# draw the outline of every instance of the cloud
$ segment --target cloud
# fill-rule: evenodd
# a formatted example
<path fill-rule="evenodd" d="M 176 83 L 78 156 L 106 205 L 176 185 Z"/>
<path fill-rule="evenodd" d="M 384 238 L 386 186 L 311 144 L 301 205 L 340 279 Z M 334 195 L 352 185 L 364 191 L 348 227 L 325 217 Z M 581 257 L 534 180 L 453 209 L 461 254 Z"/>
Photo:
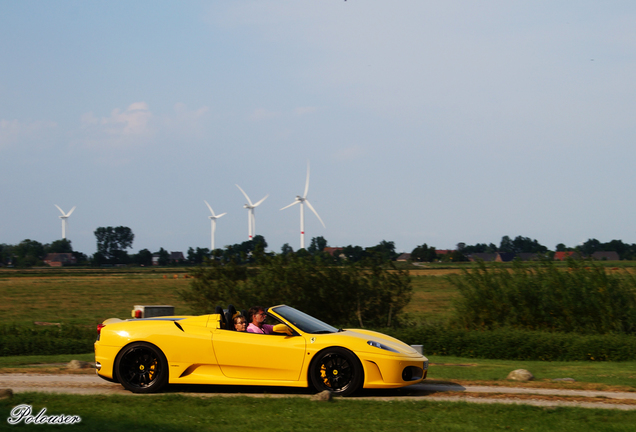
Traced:
<path fill-rule="evenodd" d="M 90 117 L 82 119 L 87 120 L 90 125 L 98 124 L 104 132 L 113 136 L 133 136 L 146 135 L 150 133 L 149 123 L 153 115 L 149 110 L 148 105 L 144 102 L 134 102 L 125 110 L 121 112 L 119 108 L 115 108 L 111 113 L 110 117 L 103 117 L 97 121 L 92 117 L 92 113 L 89 113 Z"/>
<path fill-rule="evenodd" d="M 57 127 L 57 123 L 52 121 L 37 121 L 25 122 L 14 119 L 12 120 L 0 119 L 0 149 L 9 147 L 11 145 L 24 139 L 31 139 L 41 137 L 43 133 L 50 131 L 52 129 Z"/>

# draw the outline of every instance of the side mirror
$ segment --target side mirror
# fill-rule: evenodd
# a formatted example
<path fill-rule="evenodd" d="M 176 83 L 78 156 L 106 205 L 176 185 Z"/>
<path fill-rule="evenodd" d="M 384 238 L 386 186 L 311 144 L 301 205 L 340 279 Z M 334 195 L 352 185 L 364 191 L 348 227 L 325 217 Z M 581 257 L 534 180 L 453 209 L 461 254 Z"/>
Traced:
<path fill-rule="evenodd" d="M 274 325 L 273 330 L 274 333 L 280 333 L 285 334 L 289 336 L 293 335 L 292 329 L 286 325 L 284 324 L 276 324 L 278 325 Z"/>

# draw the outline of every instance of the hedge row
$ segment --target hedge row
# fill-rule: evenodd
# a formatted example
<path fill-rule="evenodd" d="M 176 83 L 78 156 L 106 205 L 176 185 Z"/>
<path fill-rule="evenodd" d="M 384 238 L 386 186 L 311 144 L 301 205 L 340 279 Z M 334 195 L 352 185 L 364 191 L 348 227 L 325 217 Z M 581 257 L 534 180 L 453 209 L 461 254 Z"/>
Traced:
<path fill-rule="evenodd" d="M 592 335 L 583 335 L 572 333 L 559 333 L 519 330 L 508 328 L 486 331 L 481 331 L 447 328 L 440 325 L 431 325 L 402 329 L 387 329 L 381 330 L 409 344 L 423 345 L 424 355 L 449 355 L 463 357 L 510 360 L 573 361 L 621 361 L 636 360 L 636 336 L 620 334 Z"/>
<path fill-rule="evenodd" d="M 1 325 L 0 330 L 0 356 L 39 355 L 79 354 L 92 352 L 96 336 L 95 329 L 91 327 L 66 325 L 47 327 L 31 327 L 11 325 Z"/>
<path fill-rule="evenodd" d="M 428 325 L 399 329 L 383 329 L 379 331 L 393 336 L 411 345 L 423 345 L 425 355 L 447 355 L 466 357 L 511 360 L 576 361 L 621 361 L 636 360 L 636 336 L 618 334 L 602 335 L 582 335 L 570 333 L 554 333 L 509 329 L 501 329 L 489 331 L 475 331 L 448 328 L 441 325 Z M 35 328 L 5 325 L 0 327 L 0 356 L 75 354 L 92 352 L 95 339 L 95 329 L 78 326 L 70 326 Z"/>

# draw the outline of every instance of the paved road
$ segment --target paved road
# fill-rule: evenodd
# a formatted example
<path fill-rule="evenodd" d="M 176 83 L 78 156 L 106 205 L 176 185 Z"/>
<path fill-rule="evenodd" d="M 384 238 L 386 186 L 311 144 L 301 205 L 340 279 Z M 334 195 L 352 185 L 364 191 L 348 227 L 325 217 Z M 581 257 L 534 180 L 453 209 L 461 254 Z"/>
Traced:
<path fill-rule="evenodd" d="M 636 393 L 532 388 L 446 385 L 422 383 L 400 389 L 390 390 L 365 390 L 356 396 L 344 400 L 368 399 L 381 400 L 436 400 L 461 401 L 480 403 L 492 403 L 525 404 L 543 406 L 572 406 L 629 410 L 636 410 Z M 83 394 L 131 394 L 120 385 L 108 382 L 94 375 L 80 374 L 0 374 L 0 389 L 9 388 L 15 393 L 30 392 L 34 391 L 41 392 Z M 166 393 L 176 393 L 203 396 L 231 396 L 244 395 L 258 397 L 310 397 L 314 394 L 307 389 L 272 387 L 239 386 L 183 385 L 173 385 L 166 388 Z M 599 402 L 598 398 L 602 398 L 607 403 Z"/>

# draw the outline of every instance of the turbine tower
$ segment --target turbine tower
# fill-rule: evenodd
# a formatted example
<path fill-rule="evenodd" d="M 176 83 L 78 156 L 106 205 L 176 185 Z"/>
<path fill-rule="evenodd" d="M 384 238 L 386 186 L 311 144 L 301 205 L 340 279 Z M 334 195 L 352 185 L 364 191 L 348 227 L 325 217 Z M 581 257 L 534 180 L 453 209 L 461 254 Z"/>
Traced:
<path fill-rule="evenodd" d="M 262 203 L 269 195 L 267 195 L 259 201 L 257 203 L 253 204 L 248 196 L 238 184 L 235 184 L 243 194 L 249 203 L 244 205 L 244 208 L 248 209 L 248 230 L 249 240 L 252 240 L 255 235 L 255 222 L 254 209 Z"/>
<path fill-rule="evenodd" d="M 219 215 L 215 215 L 215 214 L 212 208 L 207 201 L 203 200 L 209 209 L 212 215 L 208 217 L 211 221 L 211 252 L 215 250 L 215 236 L 216 224 L 216 220 L 226 214 L 227 213 L 223 213 Z"/>
<path fill-rule="evenodd" d="M 66 214 L 59 206 L 55 205 L 62 214 L 62 216 L 59 216 L 62 221 L 62 239 L 66 239 L 66 235 L 67 221 L 68 217 L 72 214 L 76 207 L 75 206 Z"/>
<path fill-rule="evenodd" d="M 324 227 L 326 228 L 324 223 L 316 211 L 307 199 L 308 190 L 309 184 L 309 174 L 310 176 L 309 162 L 307 165 L 307 172 L 306 183 L 303 196 L 296 196 L 296 199 L 290 204 L 282 208 L 281 210 L 288 208 L 296 204 L 300 204 L 300 248 L 303 249 L 305 248 L 305 242 L 304 237 L 305 233 L 304 226 L 304 204 L 306 204 L 309 208 L 316 216 Z"/>

